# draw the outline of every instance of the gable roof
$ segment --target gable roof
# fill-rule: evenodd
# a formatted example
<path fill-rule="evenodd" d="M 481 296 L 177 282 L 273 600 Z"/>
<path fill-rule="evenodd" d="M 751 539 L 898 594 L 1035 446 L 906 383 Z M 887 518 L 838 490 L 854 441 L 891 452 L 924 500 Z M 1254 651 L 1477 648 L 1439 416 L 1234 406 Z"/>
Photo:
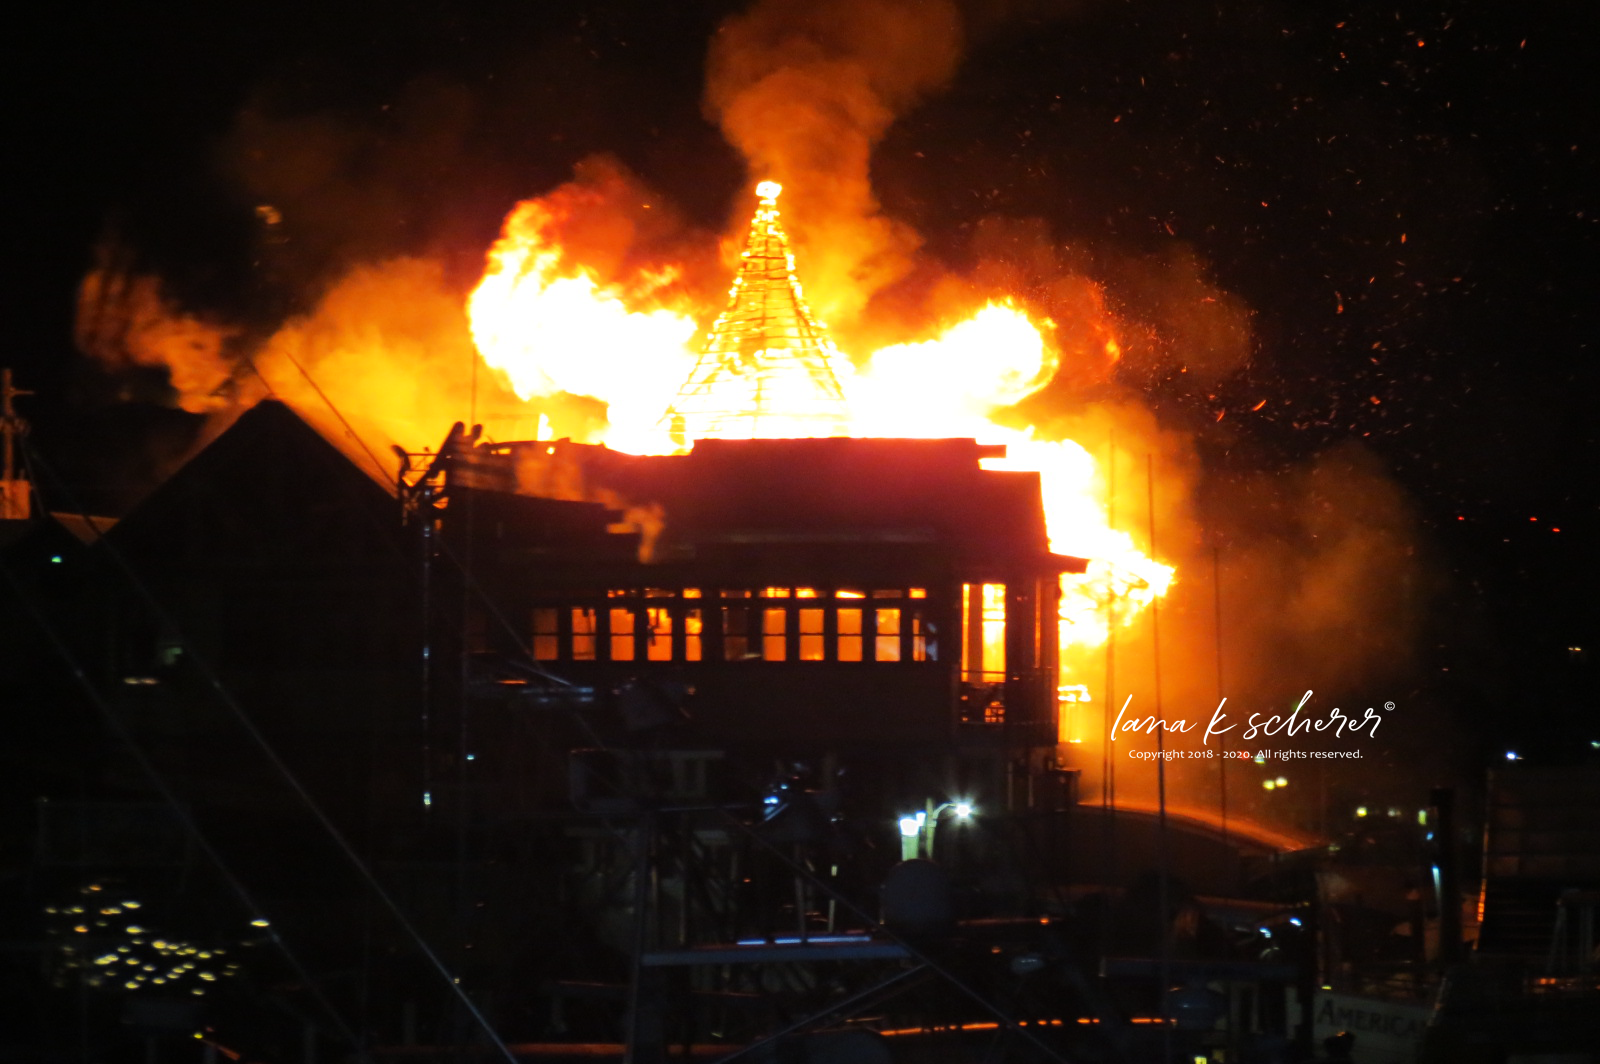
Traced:
<path fill-rule="evenodd" d="M 268 399 L 249 409 L 127 514 L 106 537 L 118 547 L 147 558 L 256 564 L 276 559 L 346 561 L 369 556 L 374 549 L 399 549 L 400 517 L 396 498 L 285 404 Z"/>

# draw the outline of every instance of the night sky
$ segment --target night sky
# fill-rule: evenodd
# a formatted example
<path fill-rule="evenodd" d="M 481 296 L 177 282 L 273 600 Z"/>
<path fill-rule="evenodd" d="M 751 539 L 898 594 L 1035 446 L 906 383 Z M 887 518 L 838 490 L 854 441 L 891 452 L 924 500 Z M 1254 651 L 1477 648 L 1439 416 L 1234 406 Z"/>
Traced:
<path fill-rule="evenodd" d="M 1451 577 L 1426 667 L 1468 675 L 1485 748 L 1533 739 L 1542 757 L 1575 757 L 1596 690 L 1584 652 L 1596 639 L 1595 337 L 1600 231 L 1592 28 L 1578 4 L 1217 4 L 1175 2 L 974 5 L 966 57 L 951 84 L 899 118 L 873 156 L 873 180 L 887 213 L 915 225 L 934 253 L 958 260 L 970 228 L 990 214 L 1037 218 L 1105 283 L 1111 304 L 1137 299 L 1127 260 L 1190 247 L 1216 285 L 1250 307 L 1255 349 L 1249 366 L 1206 387 L 1164 371 L 1134 381 L 1167 423 L 1192 430 L 1211 468 L 1272 469 L 1353 437 L 1377 452 L 1417 503 L 1431 551 Z M 16 368 L 39 444 L 103 495 L 116 475 L 87 456 L 137 434 L 182 437 L 192 420 L 158 408 L 160 381 L 111 379 L 73 350 L 75 286 L 108 239 L 186 304 L 262 330 L 304 306 L 341 263 L 427 250 L 472 275 L 509 205 L 565 181 L 579 158 L 609 151 L 706 229 L 722 229 L 746 178 L 741 160 L 700 110 L 706 41 L 738 4 L 413 4 L 34 8 L 13 25 L 7 66 L 11 153 L 3 364 Z M 293 276 L 263 275 L 252 250 L 253 203 L 229 169 L 230 140 L 245 109 L 321 119 L 360 140 L 340 178 L 371 193 L 372 212 L 302 238 Z"/>

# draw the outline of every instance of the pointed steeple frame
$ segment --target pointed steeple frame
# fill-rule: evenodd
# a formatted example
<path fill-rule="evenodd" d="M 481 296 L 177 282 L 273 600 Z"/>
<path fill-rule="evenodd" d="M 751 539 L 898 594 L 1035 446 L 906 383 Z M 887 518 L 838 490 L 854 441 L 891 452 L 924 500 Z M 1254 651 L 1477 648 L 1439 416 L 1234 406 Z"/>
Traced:
<path fill-rule="evenodd" d="M 766 180 L 757 186 L 758 206 L 751 221 L 726 308 L 713 325 L 695 365 L 663 419 L 680 448 L 697 438 L 811 437 L 841 436 L 849 434 L 848 408 L 834 365 L 840 354 L 805 300 L 776 201 L 782 186 Z"/>

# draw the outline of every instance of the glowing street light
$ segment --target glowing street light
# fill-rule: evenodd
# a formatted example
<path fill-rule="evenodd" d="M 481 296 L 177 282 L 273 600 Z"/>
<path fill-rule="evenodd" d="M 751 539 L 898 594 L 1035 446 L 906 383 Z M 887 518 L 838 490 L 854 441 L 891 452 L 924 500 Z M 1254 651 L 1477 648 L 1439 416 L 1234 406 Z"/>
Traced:
<path fill-rule="evenodd" d="M 966 800 L 946 801 L 935 807 L 930 798 L 924 810 L 912 815 L 903 816 L 898 821 L 901 837 L 903 861 L 921 857 L 932 858 L 935 833 L 941 816 L 948 810 L 953 811 L 958 820 L 967 821 L 973 814 L 976 808 Z"/>

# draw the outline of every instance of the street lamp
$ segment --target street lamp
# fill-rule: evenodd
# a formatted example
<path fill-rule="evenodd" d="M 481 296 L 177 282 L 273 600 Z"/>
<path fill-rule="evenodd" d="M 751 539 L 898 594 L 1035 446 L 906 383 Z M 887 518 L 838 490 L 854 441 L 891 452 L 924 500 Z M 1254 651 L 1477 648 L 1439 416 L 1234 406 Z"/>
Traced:
<path fill-rule="evenodd" d="M 958 820 L 965 821 L 971 817 L 975 810 L 973 805 L 965 800 L 947 801 L 935 807 L 932 799 L 927 799 L 924 810 L 912 815 L 901 817 L 898 822 L 900 828 L 903 860 L 909 860 L 919 857 L 931 858 L 933 854 L 935 833 L 941 816 L 948 810 L 952 810 Z"/>

